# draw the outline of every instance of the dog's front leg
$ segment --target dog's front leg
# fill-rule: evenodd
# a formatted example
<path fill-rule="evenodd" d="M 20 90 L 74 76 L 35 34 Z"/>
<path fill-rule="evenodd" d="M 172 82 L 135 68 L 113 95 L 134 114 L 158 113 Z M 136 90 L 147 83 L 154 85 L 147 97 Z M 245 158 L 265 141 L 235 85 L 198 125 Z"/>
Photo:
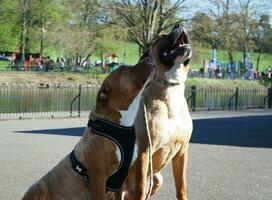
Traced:
<path fill-rule="evenodd" d="M 151 156 L 152 156 L 151 150 L 152 146 L 149 134 L 149 130 L 147 119 L 147 114 L 145 108 L 144 102 L 142 101 L 141 101 L 136 118 L 135 123 L 136 133 L 138 145 L 139 150 L 138 155 L 136 162 L 136 166 L 135 183 L 135 200 L 145 200 L 148 192 L 147 187 L 148 189 L 147 180 L 148 176 L 149 166 L 153 164 L 149 163 L 152 162 Z M 149 174 L 150 177 L 152 172 L 151 172 L 150 170 L 150 176 Z"/>
<path fill-rule="evenodd" d="M 136 189 L 135 198 L 137 200 L 145 200 L 148 191 L 146 191 L 148 184 L 147 186 L 148 170 L 149 163 L 148 160 L 148 153 L 146 152 L 141 152 L 139 155 L 137 163 L 136 176 L 135 178 L 136 182 L 135 191 Z"/>
<path fill-rule="evenodd" d="M 148 172 L 149 162 L 148 157 L 149 159 L 149 155 L 146 148 L 146 142 L 142 141 L 138 148 L 139 148 L 138 155 L 133 167 L 130 170 L 127 178 L 122 188 L 121 193 L 119 193 L 118 198 L 115 199 L 117 200 L 145 200 L 148 191 L 147 190 L 148 186 L 147 185 Z"/>
<path fill-rule="evenodd" d="M 100 174 L 93 175 L 93 173 L 90 179 L 90 184 L 91 196 L 91 200 L 106 200 L 106 192 L 105 190 L 106 186 L 106 177 Z"/>
<path fill-rule="evenodd" d="M 187 200 L 187 192 L 186 177 L 186 173 L 188 158 L 188 145 L 186 145 L 186 147 L 180 150 L 175 156 L 172 160 L 172 166 L 175 183 L 176 191 L 176 196 L 178 200 Z"/>

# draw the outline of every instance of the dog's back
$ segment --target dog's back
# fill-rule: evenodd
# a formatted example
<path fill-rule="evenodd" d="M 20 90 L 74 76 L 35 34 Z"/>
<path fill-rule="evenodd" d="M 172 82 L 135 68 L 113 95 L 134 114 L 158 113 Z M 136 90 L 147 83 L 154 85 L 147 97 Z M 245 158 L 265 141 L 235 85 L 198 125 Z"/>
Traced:
<path fill-rule="evenodd" d="M 55 200 L 60 199 L 82 200 L 86 199 L 90 199 L 90 193 L 87 187 L 78 175 L 72 170 L 69 156 L 66 156 L 63 160 L 44 176 L 36 183 L 29 188 L 22 200 L 49 200 L 53 199 Z"/>

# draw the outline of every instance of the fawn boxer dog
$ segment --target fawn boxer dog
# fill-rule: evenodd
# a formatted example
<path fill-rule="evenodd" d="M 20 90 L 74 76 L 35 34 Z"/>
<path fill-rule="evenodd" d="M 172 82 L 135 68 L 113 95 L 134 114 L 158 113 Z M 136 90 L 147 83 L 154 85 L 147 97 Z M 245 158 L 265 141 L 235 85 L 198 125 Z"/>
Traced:
<path fill-rule="evenodd" d="M 147 109 L 146 115 L 152 143 L 153 184 L 151 194 L 153 194 L 162 186 L 163 179 L 160 171 L 172 161 L 172 168 L 175 182 L 176 192 L 176 198 L 179 200 L 187 200 L 186 189 L 186 169 L 188 157 L 188 148 L 193 126 L 186 100 L 184 96 L 185 84 L 188 72 L 190 68 L 189 64 L 192 54 L 192 49 L 189 43 L 188 36 L 184 27 L 180 25 L 176 25 L 169 34 L 161 35 L 152 45 L 150 51 L 143 55 L 140 61 L 146 57 L 151 57 L 156 68 L 156 73 L 155 77 L 150 84 L 145 90 L 143 94 Z M 133 171 L 133 166 L 131 169 L 122 190 L 123 194 L 122 199 L 139 199 L 143 200 L 147 198 L 147 188 L 151 185 L 147 183 L 149 178 L 148 171 L 148 163 L 147 153 L 138 154 L 137 162 L 142 162 L 141 173 Z M 144 125 L 142 121 L 143 115 L 138 113 L 135 122 L 137 135 L 146 135 L 137 133 L 140 131 L 144 131 L 143 127 Z M 135 181 L 140 174 L 140 180 Z M 146 178 L 143 177 L 146 173 Z"/>
<path fill-rule="evenodd" d="M 155 72 L 155 67 L 147 58 L 133 67 L 121 67 L 111 73 L 104 81 L 98 93 L 96 101 L 96 105 L 89 117 L 89 121 L 82 137 L 75 147 L 73 151 L 69 154 L 56 166 L 29 189 L 24 196 L 23 200 L 93 200 L 101 200 L 106 199 L 106 191 L 114 191 L 121 187 L 123 181 L 126 177 L 128 169 L 130 164 L 137 155 L 133 155 L 135 147 L 135 133 L 133 124 L 137 113 L 141 95 L 148 83 L 153 79 Z M 127 148 L 129 144 L 132 144 L 132 148 Z"/>

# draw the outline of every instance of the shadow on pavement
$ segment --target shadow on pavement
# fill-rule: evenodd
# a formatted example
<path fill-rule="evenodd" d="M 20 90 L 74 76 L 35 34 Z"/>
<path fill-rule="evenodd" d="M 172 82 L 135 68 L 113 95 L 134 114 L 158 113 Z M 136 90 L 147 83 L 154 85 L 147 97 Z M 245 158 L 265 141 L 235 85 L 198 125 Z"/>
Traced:
<path fill-rule="evenodd" d="M 208 144 L 217 145 L 237 146 L 242 147 L 253 147 L 268 148 L 272 148 L 272 116 L 260 116 L 256 117 L 248 117 L 230 118 L 208 119 L 198 120 L 194 120 L 194 129 L 190 143 Z M 55 135 L 76 136 L 80 136 L 83 134 L 85 127 L 77 127 L 75 128 L 47 129 L 43 130 L 17 131 L 20 133 L 43 134 Z"/>
<path fill-rule="evenodd" d="M 272 116 L 258 116 L 254 117 L 250 117 L 228 118 L 212 119 L 194 120 L 194 130 L 190 142 L 193 143 L 207 144 L 220 145 L 225 145 L 245 147 L 253 147 L 268 148 L 272 148 Z"/>
<path fill-rule="evenodd" d="M 17 133 L 24 133 L 37 134 L 41 134 L 56 135 L 73 136 L 82 136 L 82 135 L 84 131 L 85 127 L 77 127 L 73 128 L 68 128 L 52 129 L 35 130 L 23 131 L 17 131 Z"/>

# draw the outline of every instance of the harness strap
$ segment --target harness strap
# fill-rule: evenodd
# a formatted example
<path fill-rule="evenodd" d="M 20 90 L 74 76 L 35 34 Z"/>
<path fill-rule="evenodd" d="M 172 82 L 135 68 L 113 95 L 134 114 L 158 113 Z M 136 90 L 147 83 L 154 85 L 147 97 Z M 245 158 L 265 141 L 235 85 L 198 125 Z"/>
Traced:
<path fill-rule="evenodd" d="M 110 140 L 117 145 L 121 152 L 121 160 L 119 165 L 117 171 L 108 178 L 106 184 L 106 189 L 110 191 L 118 191 L 121 187 L 127 176 L 129 168 L 130 167 L 134 151 L 135 141 L 136 139 L 134 126 L 130 127 L 127 127 L 116 124 L 103 119 L 99 119 L 93 120 L 89 120 L 88 125 L 92 133 L 106 138 Z M 73 150 L 69 156 L 72 164 L 72 168 L 80 175 L 81 175 L 86 182 L 89 182 L 89 178 L 88 175 L 87 170 L 76 158 Z"/>
<path fill-rule="evenodd" d="M 76 159 L 75 155 L 74 150 L 70 153 L 69 157 L 70 157 L 71 164 L 72 162 L 72 167 L 79 175 L 83 177 L 84 181 L 89 181 L 89 178 L 87 173 L 87 169 Z"/>
<path fill-rule="evenodd" d="M 91 129 L 91 133 L 96 134 L 111 140 L 111 141 L 117 145 L 121 152 L 121 160 L 119 165 L 117 171 L 108 178 L 106 184 L 106 188 L 111 191 L 118 191 L 121 187 L 126 178 L 131 164 L 134 151 L 136 137 L 135 132 L 135 128 L 134 126 L 130 127 L 128 127 L 113 123 L 109 121 L 99 118 L 95 119 L 97 120 L 89 120 L 88 125 Z"/>

